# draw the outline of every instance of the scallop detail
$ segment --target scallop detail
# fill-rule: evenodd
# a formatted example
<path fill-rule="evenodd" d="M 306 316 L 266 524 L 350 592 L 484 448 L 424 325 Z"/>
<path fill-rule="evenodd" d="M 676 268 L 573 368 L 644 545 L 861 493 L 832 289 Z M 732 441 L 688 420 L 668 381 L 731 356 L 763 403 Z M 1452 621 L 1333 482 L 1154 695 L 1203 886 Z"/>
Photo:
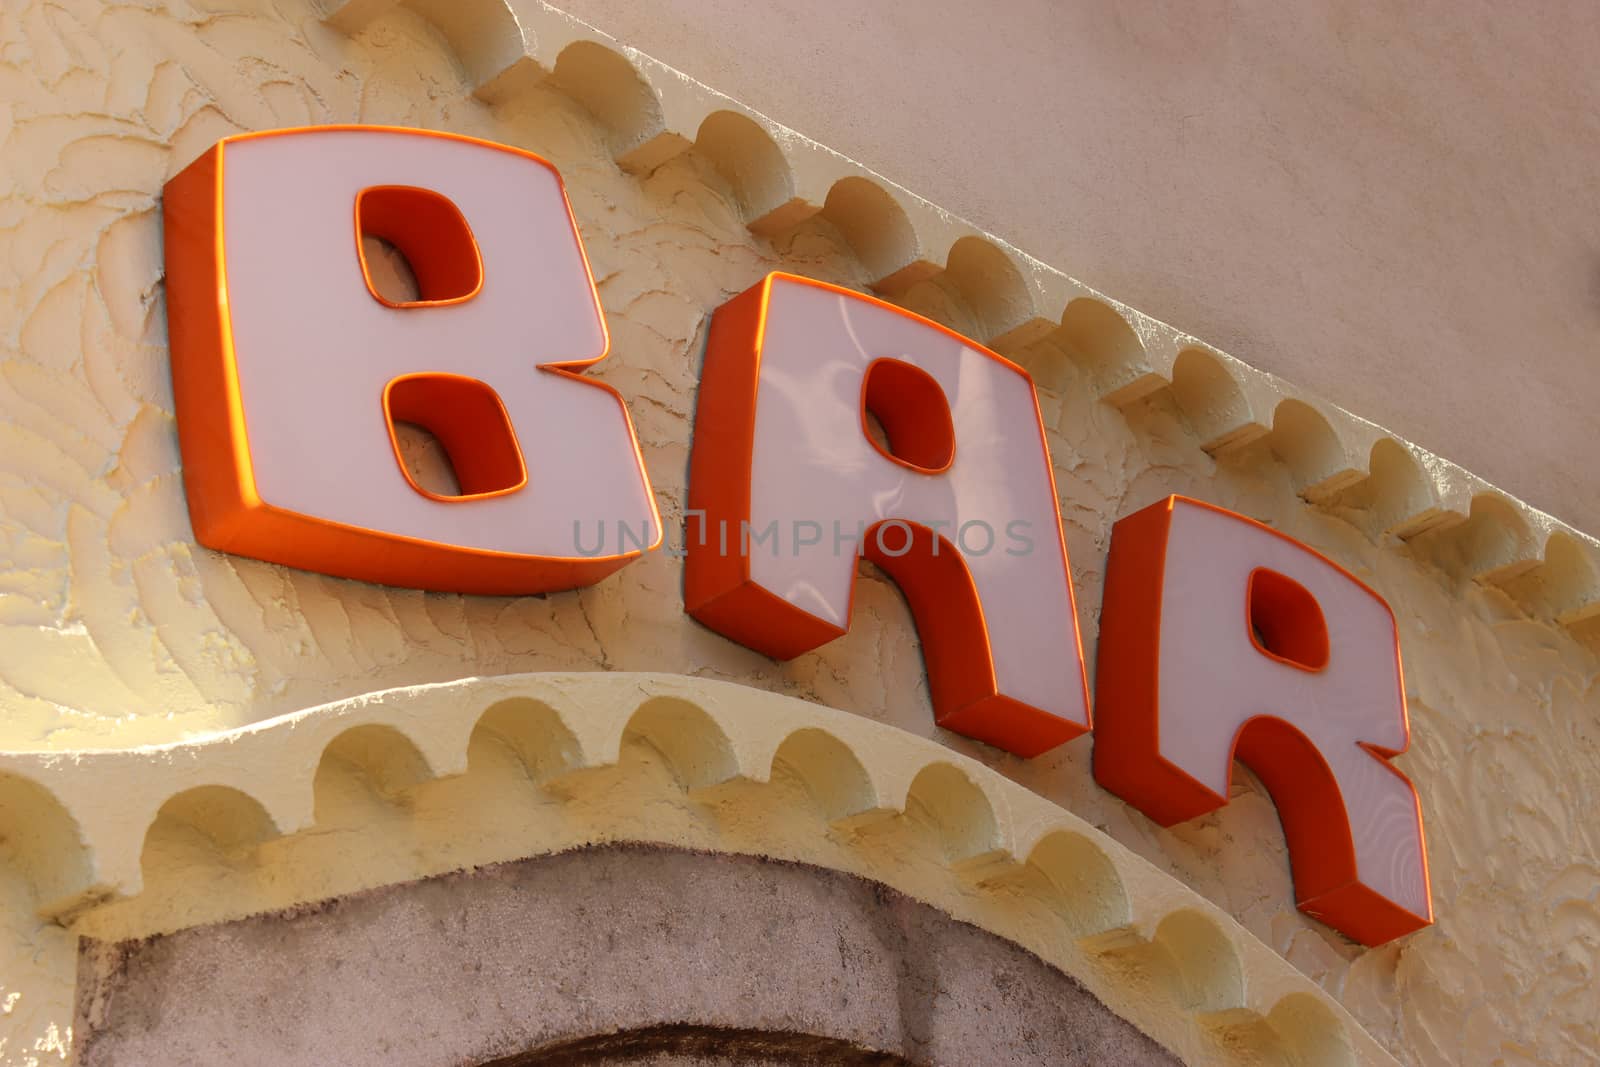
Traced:
<path fill-rule="evenodd" d="M 1214 457 L 1237 450 L 1267 435 L 1271 429 L 1256 417 L 1239 383 L 1220 357 L 1200 347 L 1187 347 L 1178 353 L 1172 367 L 1170 388 L 1176 403 L 1187 419 L 1202 449 Z"/>
<path fill-rule="evenodd" d="M 880 880 L 1017 942 L 1071 973 L 1118 1011 L 1183 1056 L 1228 1062 L 1391 1063 L 1339 1004 L 1213 905 L 1071 814 L 984 766 L 930 741 L 850 714 L 760 690 L 681 676 L 591 673 L 476 679 L 369 694 L 228 734 L 162 748 L 58 755 L 0 753 L 0 817 L 8 828 L 0 854 L 35 887 L 38 901 L 78 901 L 50 914 L 96 936 L 134 936 L 281 907 L 469 866 L 557 851 L 597 840 L 641 840 L 764 854 L 845 869 Z M 616 778 L 631 753 L 645 753 L 661 774 Z M 307 785 L 294 768 L 315 768 L 315 813 L 299 815 Z"/>
<path fill-rule="evenodd" d="M 0 864 L 29 886 L 43 914 L 62 910 L 91 889 L 96 878 L 76 821 L 49 789 L 25 775 L 0 769 Z"/>
<path fill-rule="evenodd" d="M 848 746 L 825 730 L 814 728 L 803 728 L 787 736 L 774 754 L 772 764 L 774 771 L 781 768 L 800 780 L 817 806 L 828 820 L 844 819 L 877 809 L 876 793 L 866 769 Z"/>

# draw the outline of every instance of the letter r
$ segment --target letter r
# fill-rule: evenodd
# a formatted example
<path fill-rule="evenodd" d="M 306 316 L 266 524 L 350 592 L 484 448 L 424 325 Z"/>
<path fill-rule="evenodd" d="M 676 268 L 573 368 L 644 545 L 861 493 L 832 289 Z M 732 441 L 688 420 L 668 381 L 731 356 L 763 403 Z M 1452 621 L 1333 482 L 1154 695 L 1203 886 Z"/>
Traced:
<path fill-rule="evenodd" d="M 1409 747 L 1409 733 L 1395 622 L 1388 606 L 1375 592 L 1313 550 L 1261 524 L 1206 504 L 1175 496 L 1120 520 L 1114 528 L 1102 612 L 1096 687 L 1096 732 L 1093 761 L 1096 781 L 1167 827 L 1225 805 L 1235 756 L 1260 777 L 1280 812 L 1299 909 L 1371 947 L 1431 924 L 1432 912 L 1419 798 L 1408 779 L 1386 761 Z"/>
<path fill-rule="evenodd" d="M 605 356 L 608 337 L 586 259 L 557 171 L 544 160 L 514 148 L 442 133 L 375 127 L 323 127 L 227 137 L 168 183 L 164 199 L 169 331 L 185 485 L 196 538 L 211 548 L 345 577 L 434 590 L 511 594 L 542 592 L 593 583 L 642 552 L 619 541 L 618 530 L 645 528 L 650 549 L 661 542 L 661 526 L 627 412 L 618 393 L 575 372 Z M 461 492 L 444 496 L 418 486 L 403 466 L 395 424 L 416 423 L 433 432 L 450 456 Z M 362 249 L 362 234 L 385 237 L 407 257 L 418 282 L 418 299 L 397 303 L 379 294 Z M 606 532 L 599 551 L 578 552 L 577 525 Z"/>
<path fill-rule="evenodd" d="M 1084 732 L 1089 726 L 1085 675 L 1053 477 L 1033 384 L 1021 368 L 934 323 L 848 289 L 774 273 L 718 310 L 712 322 L 697 406 L 688 502 L 714 525 L 845 530 L 863 528 L 862 553 L 897 581 L 916 621 L 938 725 L 1030 757 Z M 685 576 L 686 608 L 702 624 L 775 658 L 789 659 L 843 635 L 848 630 L 857 564 L 854 539 L 796 539 L 791 552 L 741 554 L 690 541 Z M 994 547 L 995 533 L 1021 521 L 1034 533 L 1032 551 L 1009 553 Z M 960 530 L 974 523 L 967 548 L 936 532 Z M 873 419 L 883 428 L 884 444 L 869 436 Z"/>

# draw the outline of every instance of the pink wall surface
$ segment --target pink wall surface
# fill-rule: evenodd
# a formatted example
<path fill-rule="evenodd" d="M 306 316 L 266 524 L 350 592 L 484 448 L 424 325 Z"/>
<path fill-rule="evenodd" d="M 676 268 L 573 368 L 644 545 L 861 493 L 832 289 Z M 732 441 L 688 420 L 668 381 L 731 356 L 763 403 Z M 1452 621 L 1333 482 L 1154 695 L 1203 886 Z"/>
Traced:
<path fill-rule="evenodd" d="M 879 172 L 1089 284 L 1390 429 L 1588 532 L 1600 532 L 1600 483 L 1590 453 L 1599 440 L 1594 401 L 1600 381 L 1600 148 L 1600 6 L 1570 2 L 1523 8 L 1472 0 L 1387 7 L 1259 1 L 1125 4 L 1012 0 L 1001 3 L 866 3 L 841 0 L 554 0 L 567 11 Z"/>

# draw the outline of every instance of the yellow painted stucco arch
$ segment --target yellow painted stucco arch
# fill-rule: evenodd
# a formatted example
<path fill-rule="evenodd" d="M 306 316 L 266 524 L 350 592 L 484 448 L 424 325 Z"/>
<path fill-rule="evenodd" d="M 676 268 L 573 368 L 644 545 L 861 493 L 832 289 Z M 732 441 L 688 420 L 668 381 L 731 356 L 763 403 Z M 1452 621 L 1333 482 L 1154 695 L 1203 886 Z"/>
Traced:
<path fill-rule="evenodd" d="M 290 907 L 457 870 L 601 843 L 644 842 L 792 860 L 870 878 L 1020 945 L 1074 977 L 1108 1006 L 1190 1062 L 1381 1064 L 1393 1061 L 1336 1001 L 1215 906 L 1069 812 L 995 772 L 932 741 L 843 711 L 735 684 L 673 674 L 588 673 L 509 676 L 377 692 L 188 743 L 63 757 L 45 754 L 0 754 L 0 777 L 33 783 L 5 813 L 13 825 L 70 820 L 80 835 L 54 834 L 19 867 L 41 924 L 64 933 L 28 954 L 7 944 L 6 974 L 23 976 L 13 1020 L 70 1020 L 75 936 L 121 941 Z"/>

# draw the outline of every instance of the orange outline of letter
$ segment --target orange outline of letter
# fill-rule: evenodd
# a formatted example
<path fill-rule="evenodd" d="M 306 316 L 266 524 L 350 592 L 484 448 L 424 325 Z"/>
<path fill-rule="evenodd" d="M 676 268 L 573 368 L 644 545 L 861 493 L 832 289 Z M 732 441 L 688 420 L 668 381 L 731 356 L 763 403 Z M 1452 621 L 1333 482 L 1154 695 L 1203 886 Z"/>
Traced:
<path fill-rule="evenodd" d="M 740 529 L 750 518 L 756 395 L 771 286 L 779 278 L 861 300 L 932 328 L 1031 380 L 1016 364 L 940 324 L 859 292 L 811 279 L 776 272 L 718 308 L 712 320 L 698 396 L 691 455 L 688 507 L 703 513 L 701 537 L 686 536 L 685 607 L 694 618 L 719 633 L 778 660 L 789 660 L 848 632 L 786 602 L 753 582 L 746 553 L 719 551 L 716 539 L 704 536 L 709 529 Z M 998 693 L 989 634 L 968 568 L 947 539 L 936 555 L 931 550 L 933 530 L 904 520 L 887 519 L 868 526 L 863 534 L 866 555 L 892 576 L 910 605 L 922 646 L 936 722 L 940 726 L 1029 759 L 1086 732 L 1089 728 Z M 1054 471 L 1045 453 L 1057 538 L 1064 563 L 1073 630 L 1072 653 L 1078 656 L 1086 714 L 1090 705 L 1071 572 L 1056 504 Z M 915 548 L 897 557 L 875 551 L 877 529 L 891 522 L 909 527 Z M 1045 434 L 1035 389 L 1032 400 L 1042 442 Z M 853 610 L 856 585 L 852 582 L 847 621 Z"/>
<path fill-rule="evenodd" d="M 595 583 L 661 543 L 661 524 L 633 424 L 622 396 L 614 387 L 578 373 L 609 354 L 609 333 L 601 313 L 602 352 L 593 358 L 538 365 L 538 370 L 566 377 L 614 396 L 621 409 L 657 529 L 657 538 L 646 548 L 606 556 L 538 557 L 446 544 L 317 518 L 266 503 L 257 492 L 237 371 L 227 298 L 223 220 L 224 170 L 227 146 L 247 140 L 338 131 L 381 131 L 476 144 L 521 156 L 549 169 L 561 187 L 570 225 L 578 232 L 559 172 L 544 158 L 511 146 L 444 132 L 383 126 L 334 125 L 262 131 L 225 137 L 167 183 L 163 198 L 169 337 L 185 489 L 196 541 L 212 549 L 331 575 L 405 587 L 448 592 L 514 595 L 564 590 Z M 595 292 L 592 272 L 580 237 L 578 244 L 591 294 Z"/>
<path fill-rule="evenodd" d="M 1280 531 L 1203 501 L 1174 495 L 1116 522 L 1106 573 L 1097 659 L 1095 737 L 1092 762 L 1095 781 L 1167 828 L 1217 809 L 1229 802 L 1161 755 L 1158 687 L 1160 622 L 1166 552 L 1174 506 L 1180 501 L 1250 524 L 1319 558 L 1372 596 L 1394 617 L 1383 598 L 1342 567 Z M 1425 834 L 1422 841 L 1423 886 L 1429 903 L 1426 916 L 1417 915 L 1359 883 L 1352 835 L 1340 786 L 1317 748 L 1298 728 L 1274 716 L 1257 716 L 1242 724 L 1233 738 L 1232 753 L 1262 779 L 1278 812 L 1288 849 L 1298 908 L 1367 946 L 1377 946 L 1433 923 Z M 1410 779 L 1387 761 L 1409 748 L 1410 730 L 1397 640 L 1395 652 L 1405 744 L 1395 750 L 1359 743 L 1410 791 L 1422 830 L 1421 802 Z M 1277 658 L 1256 644 L 1261 655 Z"/>

